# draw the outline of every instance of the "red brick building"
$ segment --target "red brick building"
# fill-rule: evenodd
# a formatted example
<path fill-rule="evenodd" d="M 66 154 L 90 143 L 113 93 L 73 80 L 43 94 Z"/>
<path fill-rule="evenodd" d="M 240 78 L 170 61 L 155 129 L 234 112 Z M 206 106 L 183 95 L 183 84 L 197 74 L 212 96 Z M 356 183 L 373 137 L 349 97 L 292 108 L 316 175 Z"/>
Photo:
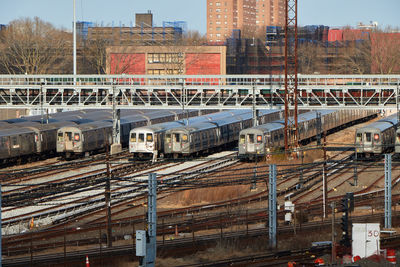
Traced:
<path fill-rule="evenodd" d="M 142 75 L 146 74 L 151 75 L 171 75 L 175 74 L 200 75 L 222 75 L 226 74 L 226 46 L 128 46 L 112 46 L 107 49 L 107 74 L 133 74 Z"/>

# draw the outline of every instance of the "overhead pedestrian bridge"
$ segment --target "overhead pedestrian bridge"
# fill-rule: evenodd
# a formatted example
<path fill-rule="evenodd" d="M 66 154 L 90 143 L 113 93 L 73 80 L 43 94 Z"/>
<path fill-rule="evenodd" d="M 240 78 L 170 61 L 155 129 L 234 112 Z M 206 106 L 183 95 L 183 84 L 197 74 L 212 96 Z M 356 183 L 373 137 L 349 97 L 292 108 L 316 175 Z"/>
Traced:
<path fill-rule="evenodd" d="M 284 75 L 240 75 L 198 76 L 176 75 L 172 76 L 128 75 L 0 75 L 0 109 L 11 108 L 107 108 L 134 109 L 239 109 L 256 107 L 257 109 L 272 108 L 280 108 L 284 107 L 285 92 Z M 358 108 L 381 109 L 396 109 L 399 103 L 400 85 L 400 75 L 298 75 L 298 109 L 351 109 Z"/>

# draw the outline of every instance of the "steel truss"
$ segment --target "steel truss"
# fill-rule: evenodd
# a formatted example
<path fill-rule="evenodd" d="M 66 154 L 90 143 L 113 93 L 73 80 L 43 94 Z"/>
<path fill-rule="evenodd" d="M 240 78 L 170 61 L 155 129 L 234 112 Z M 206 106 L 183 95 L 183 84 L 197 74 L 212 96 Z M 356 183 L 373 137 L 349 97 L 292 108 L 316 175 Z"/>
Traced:
<path fill-rule="evenodd" d="M 255 75 L 194 76 L 164 76 L 96 75 L 80 75 L 76 76 L 77 83 L 74 87 L 74 75 L 0 75 L 0 108 L 112 108 L 114 98 L 118 109 L 125 109 L 129 108 L 142 109 L 152 108 L 157 109 L 187 108 L 218 109 L 240 109 L 247 108 L 251 109 L 254 104 L 257 109 L 273 108 L 284 108 L 285 100 L 285 76 Z M 380 109 L 397 109 L 400 86 L 400 75 L 298 75 L 298 109 L 352 109 L 357 108 Z M 295 108 L 289 102 L 289 108 Z M 255 104 L 252 98 L 255 94 Z M 115 91 L 116 97 L 112 98 Z"/>

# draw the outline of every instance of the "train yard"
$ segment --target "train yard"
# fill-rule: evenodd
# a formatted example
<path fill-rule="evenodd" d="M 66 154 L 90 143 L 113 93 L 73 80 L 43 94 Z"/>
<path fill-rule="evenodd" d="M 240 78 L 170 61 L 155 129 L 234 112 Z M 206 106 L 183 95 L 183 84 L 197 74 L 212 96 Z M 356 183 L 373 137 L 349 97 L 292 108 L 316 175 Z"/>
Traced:
<path fill-rule="evenodd" d="M 2 246 L 4 266 L 18 266 L 65 263 L 72 266 L 89 254 L 93 262 L 101 264 L 112 261 L 108 255 L 131 255 L 120 259 L 129 262 L 139 260 L 131 256 L 135 249 L 135 231 L 147 228 L 147 178 L 150 173 L 157 173 L 157 243 L 160 266 L 196 266 L 200 260 L 206 266 L 250 266 L 264 263 L 277 266 L 291 260 L 312 264 L 313 258 L 328 255 L 331 247 L 310 248 L 312 241 L 330 240 L 331 214 L 336 214 L 334 229 L 339 232 L 341 208 L 332 211 L 330 204 L 340 207 L 341 198 L 348 192 L 353 192 L 355 209 L 351 216 L 351 222 L 382 222 L 384 210 L 384 161 L 379 155 L 361 158 L 355 155 L 354 143 L 356 129 L 370 122 L 360 124 L 350 124 L 335 130 L 319 146 L 314 139 L 304 135 L 304 139 L 310 139 L 297 156 L 289 162 L 276 150 L 267 156 L 256 157 L 253 161 L 241 160 L 237 148 L 225 146 L 232 141 L 228 136 L 220 149 L 203 148 L 202 153 L 194 152 L 186 156 L 161 157 L 156 160 L 144 160 L 132 157 L 132 147 L 114 155 L 102 153 L 88 157 L 66 160 L 60 157 L 14 166 L 5 166 L 0 172 L 2 180 Z M 268 174 L 270 164 L 276 164 L 278 168 L 277 180 L 278 224 L 278 248 L 272 251 L 268 246 Z M 392 174 L 393 226 L 398 225 L 396 206 L 400 198 L 400 166 L 394 156 Z M 287 222 L 283 205 L 288 199 L 296 206 L 292 221 Z M 209 262 L 190 256 L 202 251 L 212 253 Z M 134 141 L 142 139 L 153 141 L 156 137 L 147 132 L 141 137 L 138 131 Z M 392 236 L 387 240 L 382 236 L 382 246 L 390 247 L 397 242 Z M 323 175 L 327 182 L 327 199 L 323 199 Z M 233 119 L 228 123 L 220 124 L 220 129 L 237 123 Z M 242 120 L 252 120 L 241 113 L 233 115 Z M 188 140 L 192 140 L 190 126 L 178 126 L 187 129 Z M 286 237 L 300 241 L 292 244 L 285 242 Z M 329 151 L 329 147 L 336 148 L 340 145 L 343 151 Z M 227 249 L 231 253 L 228 260 L 223 257 Z M 213 253 L 209 251 L 220 249 L 225 252 Z M 168 126 L 163 137 L 168 139 Z M 238 252 L 246 249 L 246 257 Z M 300 234 L 309 237 L 298 240 Z M 198 124 L 200 129 L 205 125 L 203 121 Z M 184 133 L 178 139 L 185 141 Z M 308 120 L 314 120 L 316 115 L 310 116 Z M 357 120 L 361 114 L 353 114 Z M 196 118 L 191 121 L 196 126 Z M 147 146 L 152 152 L 153 146 Z M 85 140 L 82 133 L 80 139 Z"/>

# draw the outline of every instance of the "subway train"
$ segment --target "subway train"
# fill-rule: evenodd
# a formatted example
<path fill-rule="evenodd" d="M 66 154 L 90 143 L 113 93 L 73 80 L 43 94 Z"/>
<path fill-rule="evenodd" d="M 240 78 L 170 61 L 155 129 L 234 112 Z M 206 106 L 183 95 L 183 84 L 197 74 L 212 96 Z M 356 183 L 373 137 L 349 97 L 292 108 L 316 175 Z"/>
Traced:
<path fill-rule="evenodd" d="M 258 157 L 262 158 L 272 152 L 280 149 L 284 147 L 284 120 L 278 120 L 273 122 L 246 129 L 240 132 L 238 148 L 239 150 L 238 157 L 241 159 L 246 159 L 253 160 Z M 338 129 L 346 126 L 361 120 L 376 116 L 376 112 L 371 110 L 341 110 L 337 111 L 331 110 L 318 111 L 321 115 L 321 130 L 329 132 L 334 129 Z M 317 135 L 317 112 L 313 111 L 298 115 L 298 126 L 299 142 L 304 144 Z M 293 120 L 292 116 L 289 120 Z"/>
<path fill-rule="evenodd" d="M 165 132 L 170 129 L 187 125 L 190 125 L 202 122 L 211 121 L 217 119 L 239 115 L 251 112 L 250 110 L 228 110 L 196 117 L 193 117 L 186 120 L 181 120 L 162 123 L 141 127 L 133 129 L 130 133 L 129 150 L 132 154 L 134 159 L 156 159 L 164 156 L 164 140 Z"/>
<path fill-rule="evenodd" d="M 111 119 L 85 124 L 59 128 L 57 135 L 57 153 L 60 153 L 63 157 L 68 158 L 72 156 L 87 155 L 95 153 L 99 151 L 104 151 L 107 145 L 112 144 L 113 124 Z M 156 110 L 143 114 L 139 112 L 135 112 L 125 116 L 121 116 L 120 124 L 121 128 L 120 135 L 121 140 L 120 141 L 123 147 L 128 146 L 129 140 L 129 134 L 131 130 L 138 127 L 177 120 L 187 117 L 197 116 L 199 112 L 198 110 L 189 110 L 185 111 L 179 110 Z"/>
<path fill-rule="evenodd" d="M 14 119 L 0 121 L 0 163 L 7 163 L 45 158 L 56 153 L 57 147 L 58 130 L 63 127 L 72 127 L 97 122 L 97 120 L 105 120 L 109 122 L 112 120 L 112 110 L 81 110 L 79 111 L 70 111 L 47 114 L 44 116 L 30 116 Z M 168 115 L 171 113 L 163 111 L 163 115 L 159 115 L 161 111 L 151 110 L 137 110 L 136 112 L 140 114 L 158 114 L 153 116 L 156 121 L 162 121 L 162 116 Z M 125 110 L 121 110 L 121 116 L 128 116 L 133 111 Z M 127 141 L 130 128 L 121 130 L 126 133 L 123 139 Z M 180 118 L 184 116 L 178 112 L 173 112 L 173 118 L 178 117 Z M 198 112 L 189 111 L 189 117 Z"/>
<path fill-rule="evenodd" d="M 241 114 L 224 118 L 219 118 L 211 121 L 195 123 L 195 124 L 168 129 L 165 134 L 164 141 L 164 152 L 167 157 L 172 157 L 176 158 L 184 156 L 197 155 L 220 150 L 233 144 L 238 140 L 239 132 L 243 129 L 253 126 L 253 116 L 252 112 L 248 112 Z M 282 110 L 259 110 L 258 120 L 261 122 L 266 122 L 281 119 L 283 115 Z"/>
<path fill-rule="evenodd" d="M 56 153 L 57 130 L 61 127 L 70 126 L 74 126 L 80 123 L 91 122 L 101 118 L 110 117 L 105 115 L 110 112 L 98 111 L 86 111 L 60 112 L 43 116 L 30 116 L 0 121 L 0 133 L 1 137 L 0 148 L 0 162 L 5 163 L 28 160 L 36 160 L 41 158 L 45 158 Z"/>
<path fill-rule="evenodd" d="M 397 113 L 369 124 L 356 130 L 355 143 L 357 155 L 362 157 L 376 154 L 380 154 L 393 151 L 394 149 L 395 142 L 398 142 L 396 136 L 396 131 L 399 124 Z M 397 151 L 400 149 L 396 147 Z"/>

